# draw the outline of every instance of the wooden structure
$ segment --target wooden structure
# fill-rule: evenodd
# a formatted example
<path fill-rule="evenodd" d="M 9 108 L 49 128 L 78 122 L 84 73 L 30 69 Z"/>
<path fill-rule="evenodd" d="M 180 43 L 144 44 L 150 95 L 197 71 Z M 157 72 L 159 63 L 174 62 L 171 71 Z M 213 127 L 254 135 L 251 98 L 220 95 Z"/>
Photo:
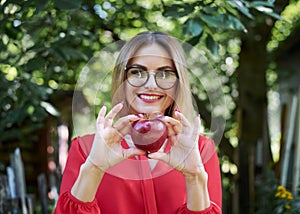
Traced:
<path fill-rule="evenodd" d="M 300 184 L 300 60 L 300 40 L 298 39 L 286 50 L 284 56 L 280 57 L 278 62 L 279 74 L 279 86 L 280 84 L 279 93 L 280 93 L 282 125 L 281 130 L 281 148 L 280 171 L 280 176 L 281 184 L 291 190 L 294 195 L 299 195 L 298 189 Z"/>
<path fill-rule="evenodd" d="M 61 168 L 59 162 L 59 131 L 58 127 L 62 124 L 69 129 L 69 133 L 71 133 L 72 127 L 72 102 L 74 91 L 56 91 L 50 101 L 57 109 L 61 115 L 57 118 L 50 116 L 44 120 L 44 127 L 40 129 L 36 132 L 37 140 L 38 141 L 29 143 L 19 142 L 0 143 L 0 163 L 2 164 L 1 171 L 2 175 L 7 177 L 5 168 L 11 164 L 11 154 L 13 154 L 16 148 L 20 148 L 21 155 L 25 170 L 26 188 L 27 194 L 31 195 L 37 203 L 42 205 L 43 213 L 49 213 L 49 207 L 44 207 L 49 205 L 46 200 L 50 201 L 49 194 L 51 191 L 55 194 L 59 186 L 61 174 Z M 83 102 L 82 105 L 87 106 L 88 102 Z M 57 199 L 57 196 L 53 195 L 53 200 Z M 70 142 L 70 138 L 65 141 Z M 80 91 L 75 93 L 81 93 Z M 79 109 L 75 109 L 76 112 Z"/>

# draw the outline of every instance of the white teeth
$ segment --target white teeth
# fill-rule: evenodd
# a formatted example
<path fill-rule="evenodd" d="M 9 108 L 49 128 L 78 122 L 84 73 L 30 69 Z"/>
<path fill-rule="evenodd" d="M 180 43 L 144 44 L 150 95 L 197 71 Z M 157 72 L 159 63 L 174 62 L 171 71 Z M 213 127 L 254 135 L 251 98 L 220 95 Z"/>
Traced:
<path fill-rule="evenodd" d="M 155 100 L 160 98 L 160 96 L 156 96 L 150 95 L 152 96 L 145 95 L 141 95 L 139 96 L 143 99 L 150 100 Z"/>

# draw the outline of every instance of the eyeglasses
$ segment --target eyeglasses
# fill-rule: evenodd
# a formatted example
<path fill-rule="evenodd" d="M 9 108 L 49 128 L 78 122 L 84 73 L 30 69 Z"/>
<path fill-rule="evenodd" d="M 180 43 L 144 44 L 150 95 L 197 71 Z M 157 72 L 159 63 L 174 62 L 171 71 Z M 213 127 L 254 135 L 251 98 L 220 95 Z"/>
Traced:
<path fill-rule="evenodd" d="M 144 85 L 148 82 L 151 72 L 154 76 L 154 78 L 156 83 L 159 88 L 166 90 L 171 88 L 174 87 L 177 82 L 178 78 L 177 77 L 176 71 L 167 69 L 163 70 L 152 71 L 148 71 L 144 68 L 139 66 L 134 65 L 125 68 L 126 74 L 126 78 L 129 84 L 135 87 L 140 87 Z"/>

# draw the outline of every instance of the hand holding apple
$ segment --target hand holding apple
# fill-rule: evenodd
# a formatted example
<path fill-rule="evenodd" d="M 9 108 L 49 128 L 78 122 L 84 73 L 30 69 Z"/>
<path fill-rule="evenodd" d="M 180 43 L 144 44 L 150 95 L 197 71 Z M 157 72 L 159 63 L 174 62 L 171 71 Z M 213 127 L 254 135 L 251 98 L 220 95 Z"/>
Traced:
<path fill-rule="evenodd" d="M 166 153 L 162 152 L 158 152 L 152 153 L 148 155 L 149 158 L 159 160 L 164 162 L 168 164 L 175 169 L 181 172 L 185 176 L 191 177 L 201 174 L 205 172 L 199 150 L 198 139 L 199 141 L 201 123 L 200 116 L 197 116 L 192 124 L 180 111 L 175 111 L 174 119 L 167 116 L 163 119 L 169 127 L 168 132 L 172 132 L 172 129 L 176 133 L 176 137 L 175 141 L 172 145 L 172 133 L 168 133 L 171 134 L 168 138 L 170 139 L 171 147 L 170 151 Z M 173 128 L 177 126 L 177 128 Z"/>
<path fill-rule="evenodd" d="M 137 115 L 128 115 L 124 117 L 120 118 L 113 124 L 113 120 L 123 107 L 123 103 L 119 103 L 112 108 L 111 111 L 107 112 L 107 108 L 104 104 L 99 112 L 96 123 L 96 131 L 93 142 L 92 147 L 87 160 L 92 163 L 103 171 L 107 171 L 106 170 L 131 156 L 141 155 L 145 152 L 136 148 L 124 149 L 119 142 L 122 140 L 122 136 L 130 132 L 128 125 L 140 119 Z"/>

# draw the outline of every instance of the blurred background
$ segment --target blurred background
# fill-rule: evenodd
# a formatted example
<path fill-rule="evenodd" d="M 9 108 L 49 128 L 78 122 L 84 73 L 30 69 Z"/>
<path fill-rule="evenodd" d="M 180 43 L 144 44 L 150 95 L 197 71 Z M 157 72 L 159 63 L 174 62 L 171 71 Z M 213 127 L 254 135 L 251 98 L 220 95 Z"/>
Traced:
<path fill-rule="evenodd" d="M 226 113 L 221 115 L 226 121 L 225 131 L 217 147 L 222 175 L 223 195 L 223 214 L 254 213 L 300 213 L 299 195 L 300 167 L 300 1 L 294 0 L 239 1 L 211 0 L 198 1 L 194 0 L 179 1 L 165 0 L 128 0 L 122 1 L 106 0 L 0 0 L 0 184 L 0 213 L 51 213 L 58 197 L 60 182 L 71 141 L 78 133 L 74 132 L 73 120 L 92 125 L 83 115 L 92 108 L 96 108 L 103 103 L 110 103 L 109 88 L 92 101 L 89 90 L 77 90 L 76 84 L 81 71 L 95 54 L 108 45 L 116 41 L 129 39 L 137 33 L 147 30 L 156 31 L 164 31 L 196 47 L 201 53 L 201 60 L 208 62 L 220 79 L 223 98 L 226 102 Z M 214 110 L 209 104 L 209 100 L 201 83 L 192 80 L 193 94 L 205 127 L 210 127 Z M 72 109 L 73 95 L 81 99 L 80 105 Z M 101 84 L 111 84 L 105 81 Z"/>

